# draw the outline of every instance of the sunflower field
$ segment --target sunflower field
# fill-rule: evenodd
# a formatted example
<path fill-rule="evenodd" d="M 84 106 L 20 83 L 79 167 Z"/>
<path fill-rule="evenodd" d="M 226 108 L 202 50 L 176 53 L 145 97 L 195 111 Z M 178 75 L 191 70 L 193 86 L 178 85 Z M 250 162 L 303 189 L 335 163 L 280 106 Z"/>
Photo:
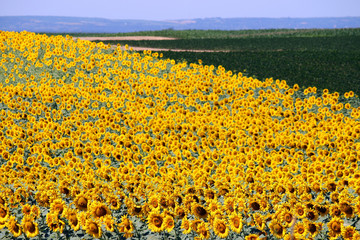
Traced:
<path fill-rule="evenodd" d="M 358 164 L 360 145 L 360 100 L 352 91 L 341 94 L 311 87 L 301 90 L 298 85 L 288 86 L 286 82 L 269 78 L 262 81 L 239 73 L 235 74 L 221 66 L 217 67 L 195 63 L 177 62 L 150 51 L 139 52 L 73 38 L 68 36 L 37 34 L 29 32 L 0 32 L 0 239 L 247 239 L 360 239 L 360 172 Z"/>

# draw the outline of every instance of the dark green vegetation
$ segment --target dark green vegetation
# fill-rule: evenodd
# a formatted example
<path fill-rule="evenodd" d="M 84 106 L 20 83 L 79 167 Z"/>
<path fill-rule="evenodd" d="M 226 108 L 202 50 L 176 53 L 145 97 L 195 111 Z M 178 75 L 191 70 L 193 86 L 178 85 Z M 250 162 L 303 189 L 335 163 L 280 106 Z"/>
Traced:
<path fill-rule="evenodd" d="M 236 31 L 200 31 L 196 30 L 180 31 L 174 31 L 142 32 L 129 34 L 116 34 L 119 35 L 143 35 L 177 37 L 182 39 L 175 40 L 153 41 L 105 41 L 105 43 L 147 47 L 162 48 L 223 50 L 228 52 L 178 52 L 170 51 L 162 52 L 165 58 L 170 58 L 178 61 L 197 62 L 200 58 L 205 65 L 223 66 L 227 70 L 231 70 L 235 73 L 246 70 L 246 74 L 261 79 L 270 78 L 284 80 L 291 86 L 296 83 L 304 87 L 316 86 L 319 90 L 327 88 L 331 92 L 343 93 L 352 90 L 360 96 L 360 29 L 295 30 L 291 29 L 282 29 L 280 30 L 258 30 Z"/>
<path fill-rule="evenodd" d="M 193 39 L 216 38 L 254 38 L 263 37 L 267 38 L 280 37 L 303 37 L 346 36 L 360 36 L 360 28 L 350 28 L 348 29 L 276 29 L 254 30 L 239 30 L 233 31 L 211 30 L 182 30 L 182 31 L 167 29 L 169 30 L 153 31 L 144 31 L 125 33 L 115 33 L 111 34 L 97 33 L 67 33 L 51 34 L 54 35 L 64 35 L 62 36 L 70 35 L 75 37 L 84 36 L 112 37 L 117 36 L 156 36 L 171 37 L 185 39 Z"/>

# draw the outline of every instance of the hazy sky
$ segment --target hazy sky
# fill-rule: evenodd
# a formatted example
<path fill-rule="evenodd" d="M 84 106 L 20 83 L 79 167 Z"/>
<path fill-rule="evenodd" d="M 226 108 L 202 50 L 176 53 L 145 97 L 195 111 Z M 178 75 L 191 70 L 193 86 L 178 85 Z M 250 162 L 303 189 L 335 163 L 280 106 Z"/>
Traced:
<path fill-rule="evenodd" d="M 19 15 L 56 16 L 91 17 L 98 17 L 112 19 L 132 19 L 155 20 L 167 20 L 199 18 L 220 17 L 224 18 L 243 17 L 275 17 L 273 18 L 288 17 L 294 18 L 301 17 L 360 17 L 360 0 L 175 0 L 84 0 L 60 0 L 56 1 L 50 0 L 0 0 L 0 16 L 21 16 Z"/>

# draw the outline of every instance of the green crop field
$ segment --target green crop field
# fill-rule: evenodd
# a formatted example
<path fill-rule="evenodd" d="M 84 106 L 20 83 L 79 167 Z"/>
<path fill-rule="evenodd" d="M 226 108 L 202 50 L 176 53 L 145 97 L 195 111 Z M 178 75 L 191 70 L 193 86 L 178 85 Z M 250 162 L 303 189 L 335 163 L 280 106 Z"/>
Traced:
<path fill-rule="evenodd" d="M 182 52 L 166 51 L 162 52 L 165 57 L 179 61 L 196 62 L 200 59 L 207 65 L 222 66 L 226 69 L 235 72 L 243 72 L 260 80 L 267 78 L 286 80 L 289 85 L 298 84 L 303 88 L 315 86 L 319 89 L 329 89 L 329 91 L 342 93 L 352 90 L 359 95 L 360 83 L 360 29 L 310 29 L 301 30 L 282 29 L 278 30 L 212 31 L 201 31 L 197 30 L 179 31 L 170 30 L 162 31 L 129 33 L 123 34 L 101 34 L 97 36 L 115 36 L 142 35 L 174 37 L 178 40 L 148 41 L 104 41 L 105 44 L 115 44 L 144 47 L 175 49 L 217 50 L 226 52 Z"/>

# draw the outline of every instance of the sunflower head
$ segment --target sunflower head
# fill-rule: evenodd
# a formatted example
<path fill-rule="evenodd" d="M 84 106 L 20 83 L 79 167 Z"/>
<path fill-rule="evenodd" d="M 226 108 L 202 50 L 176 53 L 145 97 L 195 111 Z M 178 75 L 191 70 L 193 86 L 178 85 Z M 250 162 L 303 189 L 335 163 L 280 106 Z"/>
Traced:
<path fill-rule="evenodd" d="M 286 232 L 284 227 L 280 224 L 281 223 L 275 220 L 272 220 L 269 225 L 270 230 L 273 235 L 278 238 L 283 238 L 285 233 Z"/>
<path fill-rule="evenodd" d="M 155 232 L 161 232 L 164 228 L 164 216 L 157 211 L 151 211 L 148 217 L 148 225 L 151 230 Z"/>
<path fill-rule="evenodd" d="M 333 217 L 327 224 L 329 230 L 332 235 L 337 236 L 339 236 L 341 233 L 342 228 L 343 220 L 338 217 Z"/>
<path fill-rule="evenodd" d="M 207 218 L 208 214 L 208 213 L 205 207 L 204 208 L 201 204 L 195 203 L 194 202 L 191 209 L 193 214 L 194 215 L 198 218 L 202 218 L 203 219 Z"/>
<path fill-rule="evenodd" d="M 225 238 L 227 237 L 229 233 L 229 229 L 224 219 L 222 219 L 216 218 L 213 223 L 213 229 L 215 234 L 221 238 Z"/>
<path fill-rule="evenodd" d="M 11 234 L 12 232 L 13 236 L 17 238 L 18 237 L 22 234 L 22 230 L 20 225 L 17 221 L 15 217 L 16 216 L 11 216 L 9 219 L 8 223 L 7 221 L 7 227 Z"/>
<path fill-rule="evenodd" d="M 171 215 L 167 215 L 164 219 L 164 230 L 169 231 L 167 232 L 171 232 L 174 228 L 175 224 L 174 219 Z"/>
<path fill-rule="evenodd" d="M 90 206 L 91 212 L 94 217 L 98 218 L 102 217 L 106 215 L 110 215 L 111 213 L 111 212 L 107 205 L 103 203 L 97 201 L 93 201 Z"/>
<path fill-rule="evenodd" d="M 87 210 L 88 206 L 89 198 L 83 194 L 79 194 L 75 197 L 74 201 L 76 208 L 80 210 Z"/>
<path fill-rule="evenodd" d="M 90 219 L 89 218 L 86 222 L 85 228 L 87 233 L 93 237 L 98 238 L 100 238 L 102 234 L 102 231 L 100 223 L 98 221 Z"/>
<path fill-rule="evenodd" d="M 34 219 L 28 216 L 24 216 L 23 220 L 22 221 L 22 227 L 23 231 L 27 236 L 28 237 L 34 237 L 38 235 L 39 233 L 38 225 L 34 220 Z"/>

